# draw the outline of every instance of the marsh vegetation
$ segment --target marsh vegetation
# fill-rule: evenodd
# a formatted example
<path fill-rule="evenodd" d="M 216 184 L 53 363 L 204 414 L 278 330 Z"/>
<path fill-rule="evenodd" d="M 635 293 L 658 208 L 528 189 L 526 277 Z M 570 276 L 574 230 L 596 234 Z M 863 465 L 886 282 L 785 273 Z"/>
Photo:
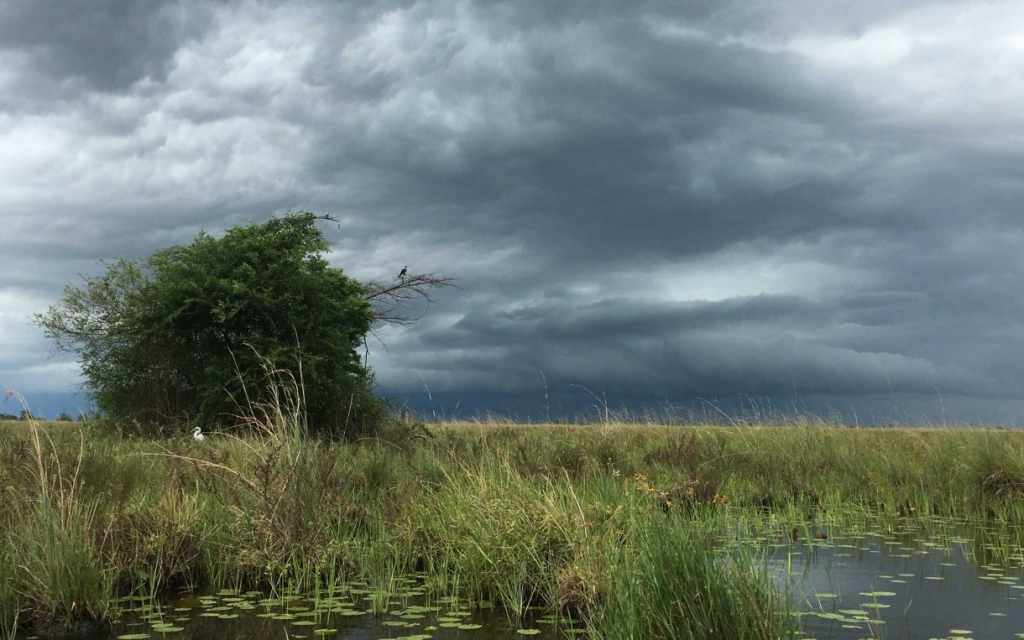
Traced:
<path fill-rule="evenodd" d="M 815 568 L 865 536 L 925 530 L 918 547 L 983 567 L 1008 581 L 1021 563 L 1024 514 L 1024 432 L 980 429 L 856 429 L 807 424 L 798 426 L 520 425 L 481 423 L 430 425 L 398 422 L 358 442 L 328 442 L 306 437 L 296 416 L 278 408 L 253 415 L 250 432 L 193 440 L 185 433 L 168 438 L 138 437 L 103 423 L 5 422 L 0 432 L 0 622 L 5 635 L 57 622 L 120 619 L 127 602 L 184 594 L 251 593 L 250 600 L 302 597 L 338 608 L 338 598 L 369 620 L 406 608 L 456 603 L 455 612 L 493 606 L 512 630 L 534 630 L 537 615 L 572 621 L 563 628 L 595 638 L 767 638 L 795 636 L 829 618 L 807 616 L 856 610 L 845 622 L 862 626 L 858 636 L 885 634 L 879 608 L 831 606 Z"/>

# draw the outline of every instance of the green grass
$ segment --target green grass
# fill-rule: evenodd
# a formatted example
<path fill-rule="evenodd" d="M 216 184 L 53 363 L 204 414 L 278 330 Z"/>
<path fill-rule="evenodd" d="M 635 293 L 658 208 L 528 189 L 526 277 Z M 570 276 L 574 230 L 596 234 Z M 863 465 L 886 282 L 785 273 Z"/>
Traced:
<path fill-rule="evenodd" d="M 254 587 L 273 592 L 328 592 L 341 581 L 361 580 L 385 603 L 411 571 L 425 571 L 436 596 L 456 594 L 473 602 L 494 602 L 515 620 L 532 604 L 584 619 L 597 638 L 768 638 L 788 635 L 787 598 L 773 591 L 755 556 L 716 545 L 716 534 L 745 513 L 753 523 L 766 512 L 801 527 L 817 513 L 827 513 L 834 526 L 858 526 L 857 521 L 940 515 L 990 524 L 990 553 L 1020 545 L 1024 521 L 1024 432 L 977 429 L 851 429 L 828 426 L 673 426 L 630 424 L 518 426 L 494 422 L 430 426 L 395 424 L 377 437 L 356 443 L 328 443 L 305 438 L 294 414 L 273 409 L 255 416 L 245 438 L 216 434 L 197 444 L 184 435 L 161 438 L 123 437 L 102 423 L 0 423 L 0 634 L 10 635 L 16 624 L 49 619 L 103 619 L 120 594 L 154 594 L 182 587 Z"/>

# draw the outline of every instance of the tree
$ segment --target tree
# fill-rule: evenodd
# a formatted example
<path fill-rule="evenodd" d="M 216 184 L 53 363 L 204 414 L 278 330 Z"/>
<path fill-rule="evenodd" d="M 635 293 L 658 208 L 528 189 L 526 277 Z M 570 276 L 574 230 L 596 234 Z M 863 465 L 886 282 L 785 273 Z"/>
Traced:
<path fill-rule="evenodd" d="M 373 428 L 382 411 L 382 403 L 372 395 L 372 374 L 356 353 L 375 321 L 392 321 L 401 314 L 394 305 L 384 317 L 373 308 L 374 297 L 393 301 L 402 289 L 388 293 L 361 284 L 327 263 L 323 256 L 330 246 L 316 225 L 327 217 L 299 211 L 264 223 L 231 228 L 219 240 L 203 232 L 189 245 L 169 247 L 140 262 L 117 260 L 99 277 L 84 277 L 84 285 L 66 288 L 60 302 L 35 318 L 59 350 L 75 352 L 80 356 L 86 386 L 100 410 L 111 417 L 159 425 L 175 419 L 228 426 L 235 422 L 241 405 L 269 401 L 280 379 L 275 371 L 299 381 L 310 430 L 353 436 Z M 430 299 L 410 281 L 414 297 Z"/>

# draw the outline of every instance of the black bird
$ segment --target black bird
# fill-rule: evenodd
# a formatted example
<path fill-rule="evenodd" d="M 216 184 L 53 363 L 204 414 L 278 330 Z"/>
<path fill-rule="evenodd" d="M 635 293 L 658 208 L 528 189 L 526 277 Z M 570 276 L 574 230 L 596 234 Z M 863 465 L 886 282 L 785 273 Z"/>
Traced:
<path fill-rule="evenodd" d="M 403 279 L 406 275 L 407 274 L 408 266 L 404 266 L 403 268 L 398 275 L 398 279 Z"/>

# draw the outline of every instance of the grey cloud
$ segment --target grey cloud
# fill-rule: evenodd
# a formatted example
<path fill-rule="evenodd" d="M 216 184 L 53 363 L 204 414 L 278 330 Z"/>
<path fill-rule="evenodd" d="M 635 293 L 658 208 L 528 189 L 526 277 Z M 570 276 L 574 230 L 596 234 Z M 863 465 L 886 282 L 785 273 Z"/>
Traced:
<path fill-rule="evenodd" d="M 571 344 L 576 342 L 600 344 L 617 336 L 642 336 L 646 339 L 668 337 L 684 331 L 712 331 L 745 323 L 770 324 L 778 322 L 802 323 L 819 320 L 822 309 L 815 302 L 794 296 L 758 296 L 750 299 L 734 299 L 711 303 L 644 303 L 633 299 L 615 298 L 574 306 L 551 302 L 506 312 L 472 313 L 452 326 L 453 331 L 442 336 L 443 341 L 436 346 L 474 345 L 476 340 L 500 342 L 528 340 L 556 344 Z"/>
<path fill-rule="evenodd" d="M 19 89 L 0 99 L 12 127 L 0 123 L 0 143 L 25 145 L 25 163 L 0 168 L 0 246 L 11 287 L 51 301 L 76 272 L 95 272 L 97 258 L 142 257 L 158 248 L 294 207 L 332 212 L 343 225 L 325 230 L 337 246 L 333 259 L 356 277 L 391 277 L 403 265 L 457 275 L 464 290 L 444 293 L 415 328 L 382 331 L 388 350 L 371 341 L 371 358 L 384 391 L 398 395 L 423 388 L 484 398 L 536 392 L 542 371 L 554 388 L 581 384 L 636 400 L 751 395 L 839 400 L 952 394 L 1009 411 L 1023 381 L 1024 311 L 1018 297 L 1024 240 L 1018 208 L 1024 180 L 1016 117 L 985 96 L 996 81 L 977 73 L 970 86 L 979 100 L 957 99 L 955 82 L 932 89 L 946 101 L 915 109 L 914 70 L 926 68 L 921 96 L 939 74 L 977 66 L 968 52 L 912 50 L 892 68 L 832 68 L 787 45 L 794 38 L 853 38 L 924 10 L 953 10 L 957 3 L 863 3 L 840 12 L 816 3 L 732 2 L 547 2 L 233 3 L 115 4 L 8 3 L 0 23 L 0 55 L 17 62 L 0 81 Z M 0 366 L 12 376 L 46 346 L 40 340 Z M 282 36 L 301 24 L 301 41 Z M 15 135 L 34 126 L 35 140 Z"/>
<path fill-rule="evenodd" d="M 55 0 L 8 0 L 0 11 L 0 49 L 17 50 L 28 57 L 32 72 L 59 85 L 65 81 L 81 83 L 84 88 L 107 92 L 122 91 L 144 77 L 159 82 L 166 77 L 174 53 L 183 39 L 209 22 L 211 3 L 171 3 L 160 0 L 145 0 L 128 4 L 114 0 L 98 0 L 84 3 Z"/>
<path fill-rule="evenodd" d="M 387 181 L 396 187 L 383 194 L 387 206 L 430 221 L 416 223 L 475 233 L 478 216 L 489 233 L 515 237 L 539 249 L 553 243 L 579 261 L 619 259 L 641 249 L 661 255 L 678 256 L 712 251 L 734 242 L 764 237 L 782 240 L 852 226 L 896 224 L 866 215 L 854 204 L 869 188 L 864 171 L 871 161 L 867 149 L 857 149 L 856 130 L 830 130 L 857 108 L 837 98 L 832 82 L 821 88 L 793 55 L 770 56 L 739 46 L 711 42 L 658 43 L 631 16 L 602 30 L 603 22 L 572 35 L 581 41 L 562 45 L 557 21 L 542 38 L 535 31 L 508 36 L 474 64 L 494 73 L 480 76 L 479 86 L 460 85 L 453 59 L 473 55 L 466 31 L 439 37 L 437 58 L 429 38 L 416 41 L 429 63 L 420 70 L 389 71 L 369 100 L 382 105 L 430 87 L 427 99 L 437 100 L 442 114 L 468 110 L 468 127 L 456 130 L 418 120 L 374 115 L 325 129 L 310 159 L 310 169 L 326 183 L 347 178 Z M 572 64 L 573 50 L 595 51 L 595 58 Z M 347 82 L 337 82 L 341 106 L 350 98 Z M 334 68 L 338 78 L 348 78 L 345 68 Z"/>
<path fill-rule="evenodd" d="M 826 306 L 794 296 L 760 296 L 750 299 L 686 305 L 641 304 L 626 300 L 606 300 L 590 305 L 560 307 L 554 304 L 498 314 L 476 313 L 461 319 L 450 329 L 423 332 L 417 340 L 427 352 L 458 353 L 457 357 L 432 362 L 432 368 L 450 369 L 454 386 L 469 383 L 499 352 L 505 365 L 505 384 L 512 377 L 531 387 L 539 371 L 547 371 L 549 378 L 628 393 L 640 393 L 645 389 L 661 389 L 674 396 L 740 393 L 759 395 L 834 393 L 931 393 L 936 389 L 989 396 L 1005 396 L 1008 390 L 996 379 L 953 364 L 941 365 L 921 357 L 817 344 L 792 337 L 797 333 L 813 333 L 818 326 L 836 320 Z"/>

